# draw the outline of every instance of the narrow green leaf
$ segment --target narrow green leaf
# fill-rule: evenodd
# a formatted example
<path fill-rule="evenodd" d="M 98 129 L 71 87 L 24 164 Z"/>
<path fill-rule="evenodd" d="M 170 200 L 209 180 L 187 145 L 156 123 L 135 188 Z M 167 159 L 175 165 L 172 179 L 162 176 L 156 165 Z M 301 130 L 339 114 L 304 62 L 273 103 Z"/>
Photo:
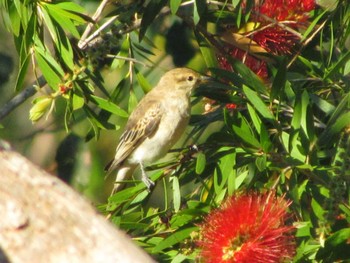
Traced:
<path fill-rule="evenodd" d="M 273 122 L 274 122 L 274 117 L 270 110 L 267 107 L 263 101 L 256 92 L 252 90 L 246 86 L 243 86 L 243 90 L 247 98 L 260 114 L 265 118 Z"/>
<path fill-rule="evenodd" d="M 336 64 L 334 64 L 329 72 L 327 72 L 323 78 L 325 80 L 332 77 L 333 75 L 338 73 L 341 67 L 342 67 L 349 61 L 350 57 L 350 50 L 349 50 L 339 59 L 338 59 Z"/>
<path fill-rule="evenodd" d="M 316 25 L 317 25 L 319 20 L 328 12 L 326 10 L 323 12 L 318 16 L 314 19 L 305 32 L 302 37 L 301 41 L 304 41 L 310 34 L 310 33 L 314 32 L 314 29 Z"/>
<path fill-rule="evenodd" d="M 55 5 L 47 5 L 48 9 L 49 9 L 49 13 L 52 17 L 57 23 L 59 25 L 67 32 L 71 34 L 76 38 L 78 39 L 80 36 L 80 35 L 76 27 L 70 18 L 70 17 L 65 16 L 63 15 L 65 11 L 61 10 L 56 10 L 58 9 L 51 7 Z"/>
<path fill-rule="evenodd" d="M 181 0 L 170 0 L 170 9 L 172 14 L 174 15 L 176 14 L 179 7 L 181 3 Z"/>
<path fill-rule="evenodd" d="M 70 69 L 72 71 L 74 71 L 74 59 L 73 50 L 69 40 L 65 34 L 64 31 L 59 28 L 57 31 L 58 31 L 58 35 L 59 41 L 56 45 L 59 52 L 58 52 L 65 63 Z"/>
<path fill-rule="evenodd" d="M 213 49 L 210 45 L 209 43 L 199 32 L 195 31 L 195 35 L 202 55 L 205 62 L 208 68 L 216 68 L 217 66 L 217 60 L 213 51 Z"/>
<path fill-rule="evenodd" d="M 40 52 L 35 52 L 35 57 L 39 67 L 49 86 L 55 90 L 57 90 L 58 86 L 61 81 L 61 79 L 59 75 L 56 72 L 53 66 L 42 56 Z"/>
<path fill-rule="evenodd" d="M 266 155 L 262 155 L 262 156 L 257 157 L 255 161 L 256 166 L 260 172 L 264 171 L 266 168 Z"/>
<path fill-rule="evenodd" d="M 138 103 L 138 101 L 134 92 L 131 89 L 129 97 L 128 109 L 128 112 L 131 113 L 136 107 Z"/>
<path fill-rule="evenodd" d="M 16 91 L 20 91 L 23 87 L 23 85 L 25 78 L 27 74 L 28 67 L 30 60 L 30 55 L 28 54 L 25 59 L 22 63 L 19 70 L 16 81 L 15 89 Z"/>
<path fill-rule="evenodd" d="M 314 94 L 309 94 L 310 98 L 314 105 L 315 105 L 322 111 L 326 114 L 326 116 L 330 115 L 331 113 L 335 111 L 335 106 L 334 106 L 326 100 L 321 98 L 318 96 Z"/>
<path fill-rule="evenodd" d="M 245 118 L 239 113 L 235 117 L 239 120 L 235 121 L 238 123 L 233 123 L 232 125 L 232 129 L 236 136 L 241 139 L 246 143 L 254 147 L 255 148 L 260 149 L 261 147 L 259 142 L 255 137 L 255 136 L 251 127 Z"/>
<path fill-rule="evenodd" d="M 97 96 L 93 95 L 91 97 L 93 102 L 100 107 L 100 108 L 112 113 L 113 114 L 114 114 L 121 117 L 126 118 L 130 115 L 129 114 L 117 105 L 109 101 Z"/>
<path fill-rule="evenodd" d="M 261 130 L 261 120 L 253 107 L 249 104 L 247 104 L 248 111 L 251 118 L 256 131 L 259 133 Z"/>
<path fill-rule="evenodd" d="M 154 20 L 158 14 L 161 9 L 166 5 L 167 1 L 168 0 L 151 0 L 153 1 L 149 1 L 143 13 L 143 15 L 140 28 L 139 39 L 140 43 L 143 38 L 149 26 Z"/>
<path fill-rule="evenodd" d="M 196 0 L 194 1 L 193 18 L 194 24 L 197 25 L 200 20 L 201 16 L 204 14 L 206 7 L 206 1 L 204 0 Z"/>
<path fill-rule="evenodd" d="M 327 261 L 329 262 L 339 262 L 343 259 L 344 260 L 348 260 L 350 257 L 350 245 L 348 241 L 349 241 L 350 233 L 350 228 L 344 228 L 336 232 L 326 239 L 324 247 L 319 250 L 316 256 L 316 259 L 322 259 L 326 258 L 331 261 Z"/>
<path fill-rule="evenodd" d="M 172 178 L 172 182 L 173 198 L 173 203 L 175 212 L 178 212 L 180 210 L 181 204 L 181 196 L 179 180 L 177 176 L 173 176 Z"/>
<path fill-rule="evenodd" d="M 73 110 L 77 110 L 83 107 L 84 103 L 85 102 L 83 97 L 75 93 L 73 95 L 72 104 L 73 104 L 72 106 Z"/>
<path fill-rule="evenodd" d="M 179 229 L 168 237 L 164 239 L 164 240 L 160 242 L 153 248 L 152 253 L 158 253 L 163 250 L 170 247 L 174 246 L 174 245 L 179 243 L 190 236 L 191 233 L 194 232 L 198 231 L 198 228 L 196 227 L 187 227 L 189 228 L 185 228 Z"/>
<path fill-rule="evenodd" d="M 21 25 L 20 20 L 18 16 L 19 16 L 16 8 L 15 5 L 10 5 L 9 8 L 8 12 L 11 23 L 11 28 L 14 35 L 18 37 L 20 35 L 20 31 Z"/>
<path fill-rule="evenodd" d="M 310 141 L 313 140 L 314 136 L 313 116 L 309 105 L 310 101 L 310 99 L 307 91 L 306 90 L 302 93 L 301 104 L 301 126 L 305 134 Z"/>
<path fill-rule="evenodd" d="M 52 40 L 55 44 L 57 44 L 58 38 L 56 33 L 56 29 L 52 21 L 51 17 L 48 12 L 49 11 L 45 8 L 45 4 L 42 9 L 41 6 L 38 6 L 38 7 L 43 15 L 43 20 L 51 36 Z"/>
<path fill-rule="evenodd" d="M 244 81 L 245 84 L 251 88 L 262 94 L 266 94 L 268 93 L 265 86 L 259 77 L 253 72 L 243 63 L 237 59 L 231 58 L 233 57 L 228 57 L 229 62 L 230 62 L 233 67 L 241 76 Z"/>
<path fill-rule="evenodd" d="M 206 163 L 206 157 L 204 153 L 203 152 L 199 152 L 196 159 L 196 165 L 195 170 L 196 174 L 200 175 L 201 174 L 202 174 L 205 169 Z"/>
<path fill-rule="evenodd" d="M 145 93 L 149 92 L 152 88 L 151 84 L 148 81 L 143 75 L 140 71 L 137 70 L 136 73 L 136 75 L 138 82 L 140 85 L 142 89 Z"/>
<path fill-rule="evenodd" d="M 61 1 L 63 2 L 58 2 L 54 4 L 64 10 L 71 11 L 73 13 L 77 14 L 78 17 L 80 14 L 84 14 L 86 11 L 83 7 L 82 5 L 79 5 L 75 3 L 70 1 L 65 1 L 67 2 Z M 78 19 L 77 20 L 78 22 Z"/>
<path fill-rule="evenodd" d="M 286 60 L 284 60 L 279 63 L 279 65 L 278 70 L 273 82 L 270 95 L 270 102 L 279 97 L 279 95 L 284 89 L 284 88 L 286 81 L 287 70 L 286 67 Z"/>
<path fill-rule="evenodd" d="M 335 123 L 330 126 L 326 127 L 328 128 L 323 132 L 319 138 L 319 141 L 323 143 L 332 143 L 336 137 L 337 139 L 343 130 L 343 129 L 350 125 L 350 112 L 347 112 L 340 116 L 335 122 Z"/>

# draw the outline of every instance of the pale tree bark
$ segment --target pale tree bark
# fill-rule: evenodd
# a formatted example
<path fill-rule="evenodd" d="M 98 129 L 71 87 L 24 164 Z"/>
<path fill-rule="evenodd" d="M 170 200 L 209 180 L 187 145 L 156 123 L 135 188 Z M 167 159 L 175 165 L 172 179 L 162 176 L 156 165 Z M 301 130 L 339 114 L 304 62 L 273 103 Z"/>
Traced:
<path fill-rule="evenodd" d="M 42 263 L 61 262 L 101 262 L 105 263 L 110 262 L 154 262 L 147 254 L 133 243 L 124 233 L 117 229 L 94 209 L 85 199 L 57 178 L 48 174 L 14 151 L 6 150 L 2 147 L 0 151 L 0 262 L 24 263 L 29 262 Z"/>

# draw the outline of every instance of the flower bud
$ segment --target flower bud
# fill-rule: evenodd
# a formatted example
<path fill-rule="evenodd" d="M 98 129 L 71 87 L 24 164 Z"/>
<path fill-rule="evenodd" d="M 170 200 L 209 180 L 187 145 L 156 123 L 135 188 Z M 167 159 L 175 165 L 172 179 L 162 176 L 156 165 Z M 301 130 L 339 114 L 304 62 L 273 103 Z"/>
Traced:
<path fill-rule="evenodd" d="M 30 120 L 34 123 L 41 119 L 44 114 L 49 110 L 53 101 L 53 98 L 48 96 L 37 97 L 33 102 L 34 106 L 30 109 L 29 116 Z"/>

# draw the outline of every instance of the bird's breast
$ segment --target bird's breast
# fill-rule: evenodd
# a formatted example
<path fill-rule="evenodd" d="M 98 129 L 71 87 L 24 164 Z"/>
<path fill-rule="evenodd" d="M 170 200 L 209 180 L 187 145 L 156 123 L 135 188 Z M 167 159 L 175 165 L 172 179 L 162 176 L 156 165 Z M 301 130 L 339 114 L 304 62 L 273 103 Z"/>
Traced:
<path fill-rule="evenodd" d="M 165 155 L 168 151 L 179 139 L 185 130 L 189 120 L 190 114 L 190 102 L 187 100 L 184 101 L 183 99 L 174 98 L 163 104 L 163 109 L 164 111 L 160 122 L 155 133 L 150 137 L 146 138 L 135 150 L 132 154 L 130 161 L 133 162 L 151 162 L 156 160 Z"/>

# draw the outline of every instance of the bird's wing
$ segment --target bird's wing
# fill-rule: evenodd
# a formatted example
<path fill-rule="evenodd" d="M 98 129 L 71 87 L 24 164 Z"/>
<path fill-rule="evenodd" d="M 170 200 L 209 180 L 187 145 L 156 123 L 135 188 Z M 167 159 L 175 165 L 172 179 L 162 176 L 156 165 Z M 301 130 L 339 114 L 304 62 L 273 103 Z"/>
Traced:
<path fill-rule="evenodd" d="M 110 171 L 115 169 L 130 155 L 132 151 L 148 137 L 151 137 L 157 129 L 162 116 L 161 105 L 160 103 L 154 103 L 147 109 L 145 109 L 144 104 L 137 108 L 130 117 L 126 126 L 126 129 L 120 138 L 120 141 L 117 147 L 115 158 L 106 166 L 105 170 Z"/>

